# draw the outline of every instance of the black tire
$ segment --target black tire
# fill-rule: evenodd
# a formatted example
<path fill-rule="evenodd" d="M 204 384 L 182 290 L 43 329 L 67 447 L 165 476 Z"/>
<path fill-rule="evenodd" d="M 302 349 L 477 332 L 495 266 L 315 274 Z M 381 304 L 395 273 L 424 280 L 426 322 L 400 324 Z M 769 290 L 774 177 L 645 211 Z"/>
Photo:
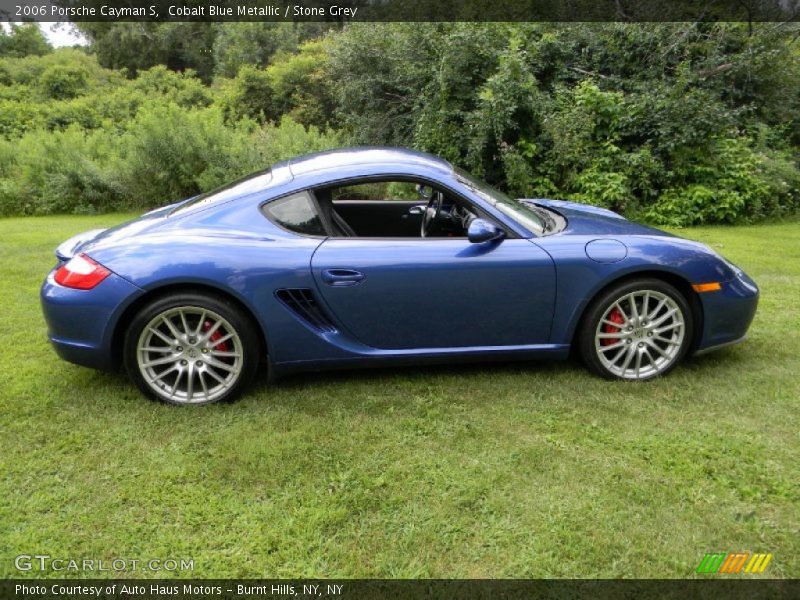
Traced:
<path fill-rule="evenodd" d="M 592 372 L 607 379 L 617 379 L 631 381 L 642 381 L 665 375 L 675 368 L 689 350 L 693 337 L 693 323 L 692 314 L 688 301 L 680 291 L 665 281 L 653 278 L 643 278 L 620 283 L 603 292 L 594 299 L 584 314 L 577 336 L 577 349 L 583 361 Z M 630 326 L 600 330 L 609 325 L 607 320 L 601 324 L 601 319 L 610 315 L 619 301 L 624 307 L 612 319 L 622 318 L 629 322 Z M 672 339 L 662 343 L 662 332 L 655 324 L 666 315 L 668 319 L 664 327 L 672 327 L 668 334 Z M 652 361 L 640 376 L 638 367 L 633 374 L 634 367 L 627 365 L 626 360 L 635 363 L 638 357 L 642 362 L 649 361 L 654 355 L 657 359 Z M 673 305 L 666 300 L 662 311 L 647 321 L 647 314 L 653 312 L 664 295 L 673 301 Z M 619 357 L 617 364 L 609 365 L 614 357 Z M 677 308 L 673 318 L 666 314 Z M 642 308 L 642 303 L 648 303 L 648 310 Z M 657 365 L 657 361 L 663 361 L 662 366 Z M 682 321 L 682 326 L 677 322 L 679 317 Z M 621 343 L 618 348 L 610 347 Z M 669 353 L 669 360 L 664 356 Z"/>
<path fill-rule="evenodd" d="M 123 363 L 130 378 L 145 395 L 152 399 L 175 405 L 196 405 L 237 399 L 252 380 L 259 363 L 259 329 L 252 319 L 233 302 L 225 297 L 204 293 L 179 292 L 159 297 L 141 309 L 132 320 L 125 334 L 123 352 Z M 181 321 L 187 328 L 184 346 L 170 346 L 165 338 L 177 339 L 163 319 L 165 315 L 183 336 Z M 148 365 L 158 361 L 152 358 L 164 357 L 163 371 L 171 367 L 176 374 L 161 375 Z M 175 378 L 173 394 L 169 395 L 170 378 Z M 148 352 L 154 342 L 159 344 L 157 353 Z M 156 381 L 148 381 L 145 374 L 150 372 L 151 378 L 163 378 Z M 158 336 L 153 331 L 154 323 L 162 335 Z M 209 383 L 215 388 L 213 394 L 208 391 Z M 184 376 L 186 381 L 180 390 L 180 380 Z M 211 322 L 218 327 L 212 332 Z M 189 337 L 195 329 L 198 335 Z M 215 341 L 215 335 L 224 342 Z M 217 357 L 222 354 L 235 356 Z M 195 385 L 201 386 L 195 393 Z"/>

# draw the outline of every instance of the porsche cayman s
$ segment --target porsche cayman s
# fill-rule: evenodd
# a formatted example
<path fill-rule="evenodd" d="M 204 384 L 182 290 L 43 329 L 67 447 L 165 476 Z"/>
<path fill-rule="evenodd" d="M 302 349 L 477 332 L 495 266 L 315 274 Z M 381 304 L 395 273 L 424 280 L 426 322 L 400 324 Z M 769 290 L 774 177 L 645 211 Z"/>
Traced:
<path fill-rule="evenodd" d="M 43 283 L 41 298 L 52 344 L 63 359 L 92 368 L 113 369 L 121 364 L 145 395 L 173 404 L 202 404 L 237 397 L 260 368 L 274 377 L 293 372 L 331 368 L 472 360 L 567 357 L 574 349 L 591 371 L 605 378 L 641 381 L 667 374 L 687 355 L 705 352 L 742 340 L 755 313 L 759 290 L 744 272 L 706 246 L 628 220 L 610 210 L 565 201 L 510 198 L 440 158 L 418 152 L 388 148 L 355 148 L 330 151 L 293 159 L 216 190 L 151 212 L 115 228 L 85 232 L 68 240 L 56 249 L 58 263 Z"/>

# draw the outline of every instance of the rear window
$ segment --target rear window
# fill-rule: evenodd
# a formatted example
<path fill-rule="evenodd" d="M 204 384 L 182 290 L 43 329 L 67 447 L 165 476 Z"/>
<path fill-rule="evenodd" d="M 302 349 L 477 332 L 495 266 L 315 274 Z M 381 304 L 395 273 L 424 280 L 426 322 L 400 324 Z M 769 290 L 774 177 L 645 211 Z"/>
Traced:
<path fill-rule="evenodd" d="M 283 228 L 296 233 L 313 236 L 323 236 L 327 235 L 317 209 L 316 203 L 307 192 L 301 192 L 274 201 L 264 205 L 263 210 L 266 216 Z"/>
<path fill-rule="evenodd" d="M 174 209 L 171 214 L 179 214 L 198 207 L 257 192 L 267 188 L 272 179 L 272 170 L 267 170 L 246 177 L 206 193 L 199 195 L 187 202 L 182 204 Z"/>

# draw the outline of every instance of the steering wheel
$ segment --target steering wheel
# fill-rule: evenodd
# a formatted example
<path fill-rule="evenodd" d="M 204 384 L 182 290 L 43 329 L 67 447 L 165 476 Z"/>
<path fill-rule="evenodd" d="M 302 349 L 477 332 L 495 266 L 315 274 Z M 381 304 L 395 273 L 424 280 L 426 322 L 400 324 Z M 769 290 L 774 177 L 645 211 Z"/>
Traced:
<path fill-rule="evenodd" d="M 444 198 L 443 194 L 440 192 L 434 192 L 430 198 L 423 214 L 421 225 L 421 237 L 425 238 L 431 235 L 434 230 L 441 212 Z"/>

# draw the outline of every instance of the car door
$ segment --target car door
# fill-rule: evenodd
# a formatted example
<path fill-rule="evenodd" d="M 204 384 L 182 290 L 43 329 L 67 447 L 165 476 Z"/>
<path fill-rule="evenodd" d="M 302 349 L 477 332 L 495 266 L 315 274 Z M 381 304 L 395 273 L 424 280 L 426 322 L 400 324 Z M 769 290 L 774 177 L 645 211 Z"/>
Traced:
<path fill-rule="evenodd" d="M 526 239 L 511 239 L 480 244 L 471 243 L 465 238 L 385 239 L 327 238 L 312 256 L 312 272 L 322 299 L 339 323 L 360 342 L 378 349 L 409 349 L 527 345 L 548 343 L 555 298 L 555 272 L 552 260 L 546 252 Z"/>

